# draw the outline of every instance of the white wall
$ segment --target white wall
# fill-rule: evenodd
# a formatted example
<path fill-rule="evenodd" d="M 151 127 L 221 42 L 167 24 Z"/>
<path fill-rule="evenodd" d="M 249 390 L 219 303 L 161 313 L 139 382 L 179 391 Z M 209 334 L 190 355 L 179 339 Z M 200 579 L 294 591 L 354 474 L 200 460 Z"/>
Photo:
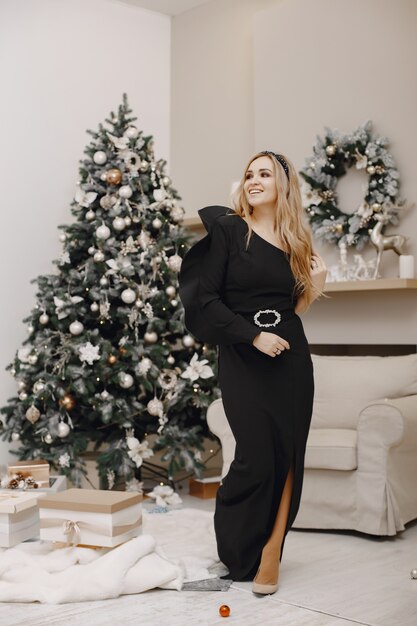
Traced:
<path fill-rule="evenodd" d="M 1 204 L 0 282 L 2 295 L 0 313 L 0 405 L 15 393 L 15 382 L 4 369 L 27 334 L 22 319 L 28 315 L 34 303 L 35 286 L 29 283 L 35 276 L 53 271 L 52 259 L 58 256 L 60 249 L 57 225 L 73 221 L 69 208 L 78 176 L 78 162 L 90 137 L 85 131 L 94 128 L 121 103 L 122 92 L 127 92 L 131 108 L 138 117 L 137 127 L 154 136 L 156 158 L 168 158 L 170 147 L 170 17 L 109 0 L 2 0 L 0 6 L 0 69 L 2 92 L 0 103 L 1 148 L 0 153 Z M 5 462 L 9 444 L 0 441 L 0 464 Z"/>

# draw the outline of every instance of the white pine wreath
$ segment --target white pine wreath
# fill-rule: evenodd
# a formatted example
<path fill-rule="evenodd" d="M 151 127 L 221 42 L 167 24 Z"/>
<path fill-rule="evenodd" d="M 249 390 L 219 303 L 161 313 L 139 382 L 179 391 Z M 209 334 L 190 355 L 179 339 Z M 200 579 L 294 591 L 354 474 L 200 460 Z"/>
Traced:
<path fill-rule="evenodd" d="M 389 142 L 385 137 L 374 138 L 371 134 L 372 122 L 369 120 L 350 134 L 342 134 L 337 129 L 333 130 L 325 127 L 326 133 L 324 139 L 318 136 L 313 151 L 313 156 L 306 159 L 305 166 L 300 174 L 304 180 L 301 185 L 303 204 L 315 236 L 325 241 L 338 244 L 344 243 L 348 246 L 354 246 L 360 251 L 369 240 L 370 232 L 377 222 L 375 214 L 388 209 L 390 216 L 389 222 L 397 225 L 399 221 L 397 215 L 404 201 L 399 198 L 399 174 L 393 158 L 386 148 Z M 364 199 L 355 212 L 348 214 L 339 209 L 336 189 L 338 181 L 353 164 L 358 169 L 365 169 L 369 175 L 368 187 Z"/>

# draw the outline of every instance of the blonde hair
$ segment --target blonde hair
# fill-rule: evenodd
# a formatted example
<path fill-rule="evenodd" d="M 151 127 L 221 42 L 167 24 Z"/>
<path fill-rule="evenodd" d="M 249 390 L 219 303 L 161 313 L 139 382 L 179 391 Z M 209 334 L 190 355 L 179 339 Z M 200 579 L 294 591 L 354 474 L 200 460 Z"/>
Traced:
<path fill-rule="evenodd" d="M 307 310 L 315 298 L 324 294 L 313 283 L 310 272 L 311 257 L 314 253 L 312 239 L 312 234 L 309 226 L 306 222 L 302 202 L 299 182 L 295 168 L 287 156 L 281 153 L 288 165 L 288 179 L 282 165 L 271 155 L 258 152 L 248 162 L 243 176 L 231 196 L 231 206 L 236 213 L 247 220 L 248 229 L 246 248 L 249 245 L 253 232 L 250 222 L 250 216 L 253 211 L 246 198 L 244 191 L 244 185 L 247 171 L 254 160 L 263 156 L 268 156 L 271 161 L 277 189 L 277 199 L 274 225 L 274 229 L 279 235 L 280 240 L 288 252 L 291 269 L 295 279 L 294 296 L 303 295 Z"/>

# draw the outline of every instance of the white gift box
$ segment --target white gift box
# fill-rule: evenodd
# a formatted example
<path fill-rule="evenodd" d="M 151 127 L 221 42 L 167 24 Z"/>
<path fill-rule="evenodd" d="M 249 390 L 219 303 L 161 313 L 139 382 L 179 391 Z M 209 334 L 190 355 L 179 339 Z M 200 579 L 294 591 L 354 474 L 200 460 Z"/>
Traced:
<path fill-rule="evenodd" d="M 40 539 L 93 546 L 114 547 L 142 533 L 142 505 L 143 495 L 139 493 L 88 489 L 78 489 L 74 488 L 46 496 L 42 496 L 38 499 L 40 520 Z"/>
<path fill-rule="evenodd" d="M 14 490 L 3 490 L 0 494 L 0 547 L 11 547 L 23 541 L 36 537 L 39 532 L 39 514 L 37 506 L 37 497 L 32 494 L 17 492 Z"/>

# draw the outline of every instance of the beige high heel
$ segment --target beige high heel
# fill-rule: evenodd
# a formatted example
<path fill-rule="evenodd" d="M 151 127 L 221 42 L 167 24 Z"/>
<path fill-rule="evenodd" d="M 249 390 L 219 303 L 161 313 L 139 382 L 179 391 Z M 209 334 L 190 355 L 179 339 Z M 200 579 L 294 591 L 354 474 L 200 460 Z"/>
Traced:
<path fill-rule="evenodd" d="M 256 581 L 256 577 L 257 577 L 260 570 L 260 565 L 259 567 L 255 577 L 252 582 L 252 590 L 254 593 L 263 594 L 271 594 L 276 592 L 278 588 L 278 582 L 275 584 L 265 584 L 257 583 Z"/>

